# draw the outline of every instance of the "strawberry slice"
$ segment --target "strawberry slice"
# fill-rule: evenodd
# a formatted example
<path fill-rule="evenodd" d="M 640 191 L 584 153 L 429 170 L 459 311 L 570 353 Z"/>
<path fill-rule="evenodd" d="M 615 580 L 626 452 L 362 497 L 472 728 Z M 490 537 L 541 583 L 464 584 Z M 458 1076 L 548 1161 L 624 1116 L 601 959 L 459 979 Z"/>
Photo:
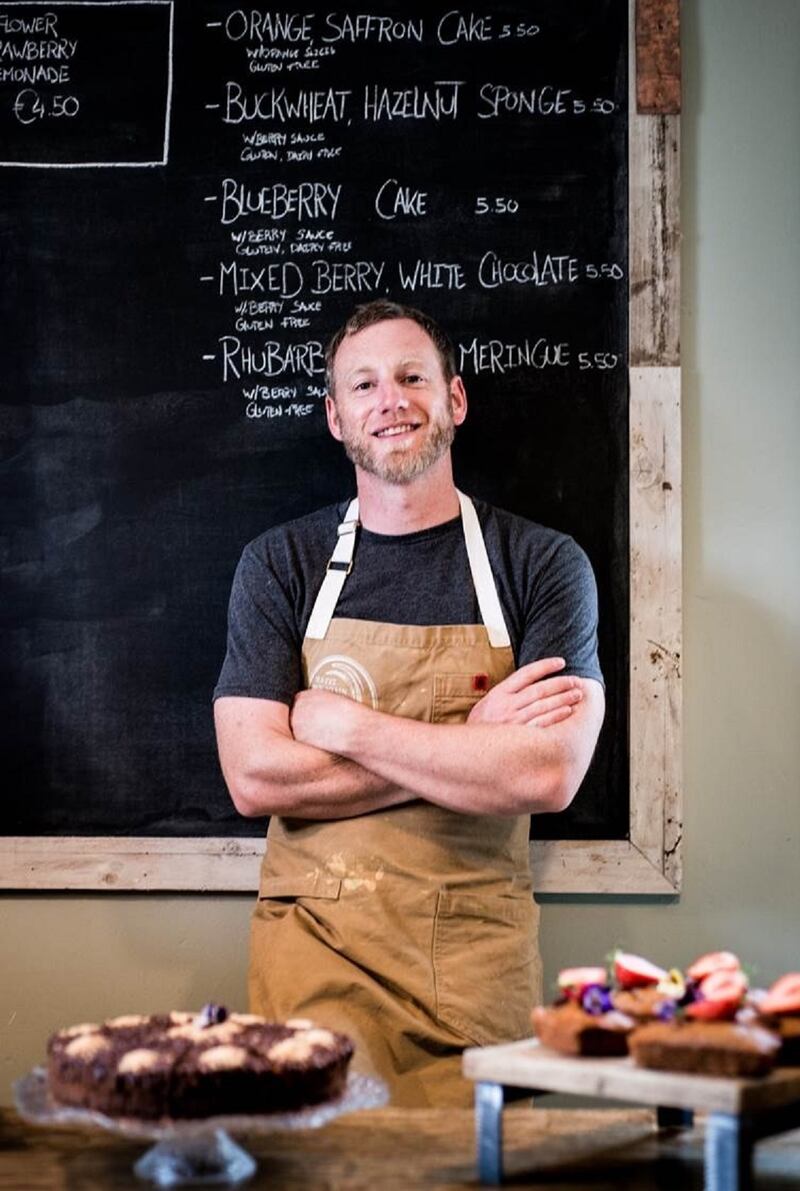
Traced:
<path fill-rule="evenodd" d="M 557 980 L 558 988 L 579 998 L 587 987 L 594 985 L 606 986 L 608 982 L 607 970 L 603 967 L 587 967 L 566 968 L 560 972 Z"/>
<path fill-rule="evenodd" d="M 731 971 L 715 971 L 708 975 L 699 985 L 699 999 L 688 1005 L 685 1011 L 687 1017 L 702 1020 L 729 1020 L 735 1017 L 748 986 L 747 978 L 741 970 Z"/>
<path fill-rule="evenodd" d="M 685 1010 L 686 1017 L 698 1020 L 734 1020 L 741 1001 L 737 998 L 710 1000 L 697 1000 L 688 1005 Z"/>
<path fill-rule="evenodd" d="M 739 970 L 741 966 L 738 956 L 728 951 L 718 951 L 705 954 L 697 959 L 687 970 L 687 978 L 699 982 L 712 973 L 719 971 L 731 972 Z"/>
<path fill-rule="evenodd" d="M 758 1007 L 760 1012 L 770 1014 L 800 1014 L 800 973 L 788 973 L 780 978 L 773 984 L 760 1002 Z"/>
<path fill-rule="evenodd" d="M 717 971 L 712 973 L 700 982 L 699 990 L 704 999 L 711 1000 L 740 999 L 748 989 L 748 981 L 746 975 L 738 968 L 736 971 Z"/>
<path fill-rule="evenodd" d="M 621 988 L 626 988 L 644 987 L 658 983 L 667 978 L 668 974 L 664 969 L 657 966 L 642 957 L 620 951 L 616 951 L 613 958 L 615 980 Z"/>

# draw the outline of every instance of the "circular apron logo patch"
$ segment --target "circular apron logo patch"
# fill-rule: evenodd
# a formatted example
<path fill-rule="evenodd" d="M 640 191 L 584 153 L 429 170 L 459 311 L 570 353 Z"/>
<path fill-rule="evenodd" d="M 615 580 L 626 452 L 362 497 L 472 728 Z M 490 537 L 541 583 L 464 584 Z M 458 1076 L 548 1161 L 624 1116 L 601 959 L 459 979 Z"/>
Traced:
<path fill-rule="evenodd" d="M 309 678 L 309 687 L 329 691 L 344 696 L 378 710 L 378 692 L 374 681 L 368 672 L 360 663 L 344 655 L 329 655 L 319 662 Z"/>

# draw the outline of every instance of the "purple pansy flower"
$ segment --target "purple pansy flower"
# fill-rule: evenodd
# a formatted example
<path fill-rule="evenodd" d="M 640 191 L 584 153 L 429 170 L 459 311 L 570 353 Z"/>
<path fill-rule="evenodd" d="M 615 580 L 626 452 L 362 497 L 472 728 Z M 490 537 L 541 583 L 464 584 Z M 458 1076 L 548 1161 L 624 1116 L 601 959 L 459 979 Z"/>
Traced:
<path fill-rule="evenodd" d="M 614 1008 L 609 989 L 601 985 L 594 984 L 586 987 L 582 993 L 581 1002 L 583 1010 L 591 1015 L 598 1016 Z"/>

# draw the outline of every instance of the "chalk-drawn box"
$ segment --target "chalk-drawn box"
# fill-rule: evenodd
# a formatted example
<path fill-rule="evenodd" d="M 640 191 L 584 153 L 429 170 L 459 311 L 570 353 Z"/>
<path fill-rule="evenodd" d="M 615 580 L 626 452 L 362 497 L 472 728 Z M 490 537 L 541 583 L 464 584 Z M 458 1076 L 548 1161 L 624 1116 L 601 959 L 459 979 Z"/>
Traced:
<path fill-rule="evenodd" d="M 174 0 L 4 0 L 0 5 L 0 165 L 47 168 L 138 167 L 166 165 L 168 158 L 173 79 L 173 42 Z"/>

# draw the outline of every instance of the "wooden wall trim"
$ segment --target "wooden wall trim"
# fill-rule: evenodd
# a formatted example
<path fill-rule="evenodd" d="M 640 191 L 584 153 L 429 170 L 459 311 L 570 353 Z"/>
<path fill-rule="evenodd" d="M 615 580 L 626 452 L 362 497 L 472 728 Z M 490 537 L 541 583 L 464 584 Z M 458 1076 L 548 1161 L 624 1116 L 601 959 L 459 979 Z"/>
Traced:
<path fill-rule="evenodd" d="M 0 841 L 0 887 L 24 890 L 67 891 L 81 890 L 223 892 L 254 891 L 258 886 L 259 864 L 264 851 L 264 841 L 258 838 L 211 837 L 207 838 L 93 837 L 8 837 Z"/>
<path fill-rule="evenodd" d="M 60 838 L 7 837 L 0 845 L 0 868 L 3 886 L 23 891 L 66 892 L 90 891 L 127 892 L 256 893 L 264 845 L 262 840 L 223 838 L 191 839 L 80 837 Z M 536 892 L 548 894 L 595 893 L 668 894 L 676 892 L 668 876 L 631 840 L 602 840 L 594 841 L 536 841 L 530 846 Z"/>
<path fill-rule="evenodd" d="M 544 893 L 674 894 L 680 889 L 682 824 L 681 627 L 681 560 L 679 116 L 638 113 L 636 99 L 635 0 L 629 0 L 629 273 L 630 455 L 630 828 L 627 840 L 575 841 L 535 841 L 531 848 L 536 889 Z M 38 838 L 0 839 L 0 887 L 24 890 L 182 890 L 198 892 L 255 891 L 263 843 L 260 839 Z"/>
<path fill-rule="evenodd" d="M 631 369 L 630 420 L 630 584 L 631 614 L 630 637 L 630 740 L 631 842 L 679 889 L 681 877 L 682 803 L 681 694 L 682 653 L 681 634 L 682 591 L 681 576 L 680 369 L 674 368 Z"/>
<path fill-rule="evenodd" d="M 656 114 L 678 114 L 681 110 L 680 0 L 637 0 L 635 18 L 636 63 L 636 107 L 638 112 Z"/>

